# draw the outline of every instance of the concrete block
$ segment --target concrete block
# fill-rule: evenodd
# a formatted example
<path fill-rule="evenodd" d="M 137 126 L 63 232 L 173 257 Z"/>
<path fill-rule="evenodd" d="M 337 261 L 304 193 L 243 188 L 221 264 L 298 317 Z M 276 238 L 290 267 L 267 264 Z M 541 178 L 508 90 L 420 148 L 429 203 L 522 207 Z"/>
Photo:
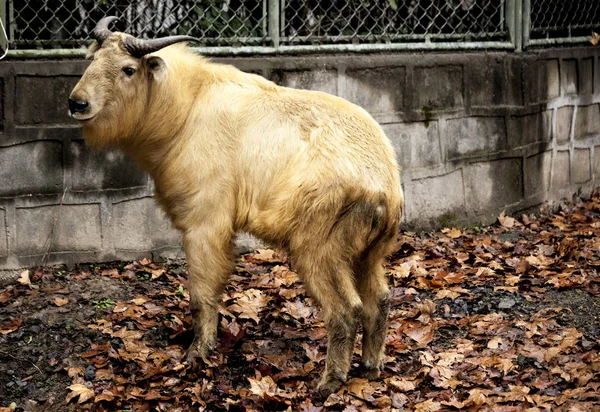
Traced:
<path fill-rule="evenodd" d="M 338 93 L 338 81 L 337 70 L 304 70 L 300 71 L 282 70 L 272 71 L 271 80 L 280 85 L 291 88 L 322 91 L 330 94 L 337 95 Z"/>
<path fill-rule="evenodd" d="M 439 226 L 438 222 L 431 222 L 443 216 L 463 216 L 465 212 L 465 197 L 463 187 L 463 179 L 461 170 L 457 170 L 453 172 L 445 175 L 415 180 L 406 183 L 405 189 L 410 221 L 416 223 Z"/>
<path fill-rule="evenodd" d="M 562 144 L 567 143 L 570 139 L 570 135 L 571 129 L 574 110 L 574 106 L 565 106 L 557 109 L 556 118 L 556 135 L 557 143 Z"/>
<path fill-rule="evenodd" d="M 133 251 L 145 251 L 164 246 L 176 246 L 181 244 L 181 234 L 175 229 L 159 207 L 155 203 L 151 197 L 120 202 L 112 205 L 112 215 L 110 221 L 111 242 L 116 250 Z"/>
<path fill-rule="evenodd" d="M 578 93 L 578 73 L 577 60 L 573 59 L 562 60 L 561 68 L 563 91 L 563 95 L 574 95 Z"/>
<path fill-rule="evenodd" d="M 416 122 L 412 123 L 403 123 L 382 125 L 386 134 L 391 140 L 397 154 L 399 163 L 402 170 L 408 170 L 435 166 L 441 164 L 442 160 L 437 122 Z"/>
<path fill-rule="evenodd" d="M 380 68 L 356 69 L 346 71 L 344 97 L 350 101 L 362 107 L 371 113 L 386 113 L 402 111 L 404 107 L 404 92 L 406 84 L 406 69 L 403 67 L 384 67 Z"/>
<path fill-rule="evenodd" d="M 544 111 L 544 112 L 521 116 L 511 116 L 509 120 L 508 137 L 508 148 L 514 148 L 522 147 L 537 142 L 547 142 L 551 140 L 552 132 L 552 111 Z"/>
<path fill-rule="evenodd" d="M 536 57 L 523 58 L 523 85 L 524 99 L 526 104 L 532 103 L 545 102 L 551 100 L 560 96 L 560 80 L 559 63 L 557 59 L 541 60 Z"/>
<path fill-rule="evenodd" d="M 474 163 L 465 168 L 465 194 L 467 201 L 467 209 L 477 214 L 482 214 L 503 209 L 507 206 L 517 203 L 523 199 L 523 170 L 521 158 L 511 158 L 492 161 Z"/>
<path fill-rule="evenodd" d="M 0 258 L 8 257 L 8 241 L 7 232 L 8 232 L 7 228 L 6 213 L 6 209 L 0 209 Z"/>
<path fill-rule="evenodd" d="M 594 165 L 594 176 L 595 180 L 600 180 L 600 146 L 595 146 L 594 151 L 594 162 L 593 167 Z"/>
<path fill-rule="evenodd" d="M 566 187 L 570 185 L 570 164 L 569 151 L 558 151 L 554 160 L 553 166 L 552 177 L 552 189 L 560 189 Z"/>
<path fill-rule="evenodd" d="M 507 83 L 505 76 L 505 68 L 504 61 L 499 58 L 489 58 L 479 61 L 475 64 L 467 66 L 468 80 L 465 85 L 466 93 L 470 98 L 472 106 L 492 106 L 506 103 L 504 94 L 506 89 Z"/>
<path fill-rule="evenodd" d="M 521 66 L 516 59 L 507 61 L 505 57 L 497 57 L 487 56 L 472 62 L 466 66 L 467 73 L 466 78 L 469 80 L 465 82 L 465 92 L 472 106 L 483 106 L 485 107 L 510 104 L 513 105 L 522 105 L 521 88 L 522 82 L 513 80 L 514 78 L 521 79 Z"/>
<path fill-rule="evenodd" d="M 77 191 L 82 190 L 117 189 L 124 188 L 145 186 L 148 181 L 147 175 L 142 171 L 122 152 L 116 149 L 104 151 L 98 151 L 85 146 L 82 141 L 71 141 L 69 145 L 71 158 L 71 183 L 72 189 Z"/>
<path fill-rule="evenodd" d="M 525 197 L 530 197 L 539 193 L 546 194 L 550 187 L 550 181 L 552 166 L 552 151 L 548 151 L 525 158 L 525 174 L 524 178 L 525 184 Z"/>
<path fill-rule="evenodd" d="M 579 106 L 575 118 L 575 124 L 574 135 L 575 139 L 583 139 L 591 135 L 594 135 L 600 133 L 600 104 L 592 104 L 594 105 L 583 106 Z"/>
<path fill-rule="evenodd" d="M 592 58 L 581 59 L 580 66 L 580 73 L 579 77 L 580 81 L 580 94 L 585 95 L 589 95 L 593 94 L 594 63 L 594 59 Z"/>
<path fill-rule="evenodd" d="M 40 194 L 61 192 L 63 180 L 62 143 L 52 141 L 40 141 L 0 148 L 0 196 L 13 196 L 27 194 Z"/>
<path fill-rule="evenodd" d="M 15 123 L 19 125 L 47 125 L 75 123 L 68 115 L 68 97 L 81 76 L 51 76 L 47 77 L 29 76 L 16 76 L 15 111 Z"/>
<path fill-rule="evenodd" d="M 573 179 L 576 184 L 580 183 L 584 183 L 591 180 L 591 171 L 590 150 L 578 148 L 574 150 L 573 157 Z"/>
<path fill-rule="evenodd" d="M 63 204 L 16 209 L 16 251 L 19 256 L 41 255 L 47 252 L 88 251 L 101 249 L 102 241 L 102 235 L 100 217 L 100 204 L 92 204 L 68 205 Z"/>
<path fill-rule="evenodd" d="M 6 98 L 5 87 L 5 83 L 4 78 L 0 78 L 0 132 L 4 132 L 5 114 L 5 102 Z"/>
<path fill-rule="evenodd" d="M 470 156 L 482 155 L 503 150 L 506 145 L 506 128 L 504 118 L 500 117 L 471 117 L 467 118 L 452 119 L 447 121 L 443 138 L 447 141 L 448 158 L 453 159 Z"/>
<path fill-rule="evenodd" d="M 560 78 L 559 63 L 557 59 L 552 59 L 545 62 L 546 85 L 545 96 L 547 100 L 550 100 L 556 98 L 560 96 Z"/>
<path fill-rule="evenodd" d="M 463 106 L 464 95 L 462 66 L 442 66 L 440 67 L 419 67 L 415 68 L 414 75 L 415 94 L 414 101 L 414 109 L 425 111 L 439 109 L 448 109 L 459 108 Z"/>

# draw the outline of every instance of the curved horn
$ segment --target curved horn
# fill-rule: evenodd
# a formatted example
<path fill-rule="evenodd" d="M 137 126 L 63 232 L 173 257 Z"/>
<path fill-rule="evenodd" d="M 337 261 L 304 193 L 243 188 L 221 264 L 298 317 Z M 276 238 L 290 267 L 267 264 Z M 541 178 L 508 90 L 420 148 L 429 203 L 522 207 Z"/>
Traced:
<path fill-rule="evenodd" d="M 163 38 L 146 40 L 147 39 L 139 39 L 127 36 L 124 40 L 124 45 L 129 54 L 136 58 L 140 58 L 144 56 L 176 43 L 187 41 L 192 42 L 200 42 L 200 40 L 190 36 L 179 35 L 177 36 L 172 36 Z"/>
<path fill-rule="evenodd" d="M 103 18 L 99 21 L 94 29 L 91 34 L 91 38 L 92 37 L 101 45 L 112 33 L 108 28 L 109 24 L 120 19 L 114 16 L 109 16 Z"/>

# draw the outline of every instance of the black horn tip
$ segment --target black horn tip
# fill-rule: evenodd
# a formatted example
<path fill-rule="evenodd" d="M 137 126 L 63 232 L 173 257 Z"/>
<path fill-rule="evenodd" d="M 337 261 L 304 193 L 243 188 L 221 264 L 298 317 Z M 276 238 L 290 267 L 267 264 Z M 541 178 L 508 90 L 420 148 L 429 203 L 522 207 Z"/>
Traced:
<path fill-rule="evenodd" d="M 97 26 L 100 26 L 101 24 L 106 28 L 108 28 L 109 24 L 111 23 L 119 20 L 119 18 L 115 16 L 107 16 L 103 18 L 97 23 Z"/>
<path fill-rule="evenodd" d="M 105 40 L 109 37 L 112 33 L 108 28 L 111 23 L 119 20 L 119 18 L 115 16 L 108 16 L 101 19 L 97 24 L 93 31 L 92 30 L 91 36 L 101 44 Z"/>

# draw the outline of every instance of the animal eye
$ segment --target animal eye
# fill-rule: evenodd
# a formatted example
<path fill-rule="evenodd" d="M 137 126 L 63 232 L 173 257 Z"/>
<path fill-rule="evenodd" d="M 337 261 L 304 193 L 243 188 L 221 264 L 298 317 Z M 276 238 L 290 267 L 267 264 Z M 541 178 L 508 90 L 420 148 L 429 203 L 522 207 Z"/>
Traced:
<path fill-rule="evenodd" d="M 128 76 L 131 76 L 137 71 L 133 68 L 129 67 L 125 67 L 122 69 L 124 73 Z"/>

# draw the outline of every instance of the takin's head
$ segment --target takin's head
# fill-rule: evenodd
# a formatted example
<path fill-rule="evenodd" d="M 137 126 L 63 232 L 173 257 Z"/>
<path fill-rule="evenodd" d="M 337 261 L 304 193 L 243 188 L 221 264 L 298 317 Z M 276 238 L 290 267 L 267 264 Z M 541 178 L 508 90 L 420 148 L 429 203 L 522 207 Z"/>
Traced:
<path fill-rule="evenodd" d="M 138 39 L 128 34 L 110 31 L 107 26 L 118 18 L 114 17 L 106 17 L 99 21 L 91 35 L 95 40 L 89 47 L 86 58 L 93 60 L 69 97 L 69 115 L 83 124 L 84 138 L 90 145 L 101 146 L 115 144 L 120 138 L 131 135 L 144 119 L 144 110 L 152 82 L 161 80 L 166 72 L 165 62 L 160 57 L 150 54 L 163 48 L 179 42 L 199 41 L 190 36 L 174 36 L 150 40 Z"/>

